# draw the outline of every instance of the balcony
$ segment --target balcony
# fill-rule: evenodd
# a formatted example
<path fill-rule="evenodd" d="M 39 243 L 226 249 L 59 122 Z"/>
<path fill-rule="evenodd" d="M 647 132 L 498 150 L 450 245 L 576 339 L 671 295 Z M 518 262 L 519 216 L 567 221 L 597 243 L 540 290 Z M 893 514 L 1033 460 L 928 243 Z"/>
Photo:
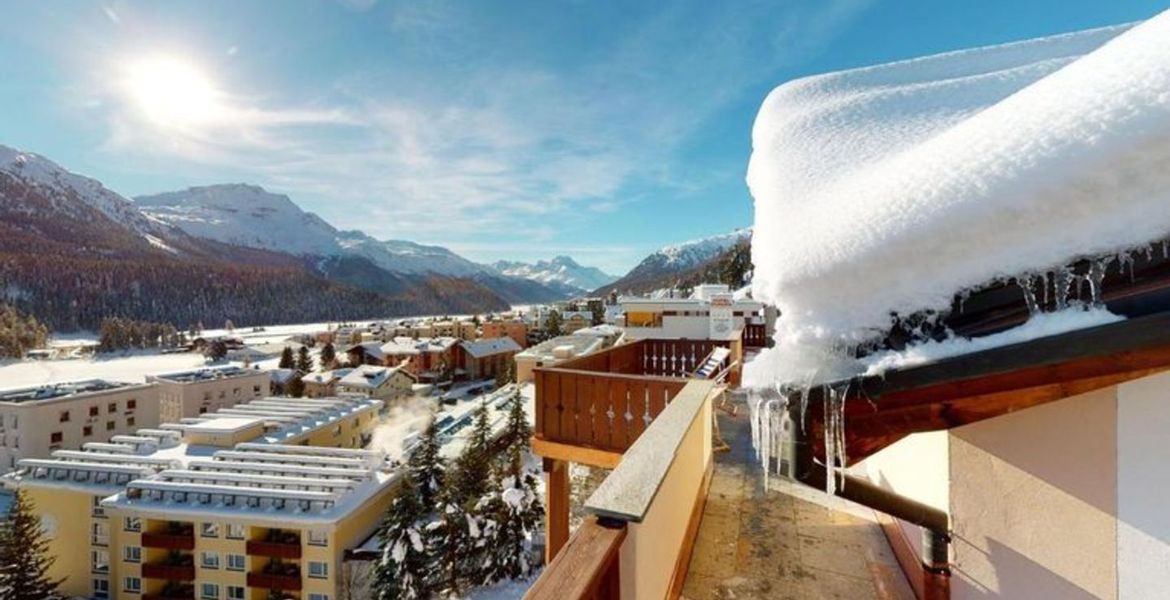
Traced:
<path fill-rule="evenodd" d="M 171 581 L 194 581 L 196 571 L 192 557 L 186 556 L 187 560 L 161 563 L 148 563 L 142 565 L 142 574 L 144 578 L 153 579 L 161 579 Z"/>
<path fill-rule="evenodd" d="M 246 545 L 247 552 L 249 557 L 259 557 L 293 559 L 301 559 L 301 538 L 296 538 L 291 540 L 278 540 L 278 542 L 261 542 L 261 540 L 253 540 Z"/>
<path fill-rule="evenodd" d="M 141 600 L 194 600 L 195 594 L 194 586 L 190 584 L 183 584 L 171 582 L 164 586 L 162 590 L 158 593 L 150 594 L 144 594 Z"/>
<path fill-rule="evenodd" d="M 534 447 L 542 456 L 613 468 L 622 455 L 705 364 L 716 348 L 728 348 L 727 356 L 711 366 L 708 377 L 727 381 L 733 385 L 738 383 L 742 352 L 742 341 L 692 340 L 640 340 L 574 359 L 550 368 L 539 368 L 534 371 L 537 402 Z M 581 459 L 587 453 L 591 458 Z"/>
<path fill-rule="evenodd" d="M 141 536 L 142 546 L 146 548 L 164 549 L 171 550 L 193 550 L 195 547 L 195 540 L 193 528 L 187 529 L 170 530 L 161 532 L 144 532 Z"/>
<path fill-rule="evenodd" d="M 261 571 L 247 574 L 247 583 L 248 587 L 285 591 L 300 591 L 302 587 L 302 581 L 299 567 L 293 564 L 271 563 Z"/>

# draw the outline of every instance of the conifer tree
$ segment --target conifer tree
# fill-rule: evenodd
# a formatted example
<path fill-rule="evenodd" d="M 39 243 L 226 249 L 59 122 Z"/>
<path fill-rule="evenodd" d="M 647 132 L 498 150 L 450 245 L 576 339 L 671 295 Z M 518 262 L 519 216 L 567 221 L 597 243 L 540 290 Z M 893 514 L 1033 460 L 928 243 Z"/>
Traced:
<path fill-rule="evenodd" d="M 459 503 L 465 505 L 470 502 L 475 502 L 484 495 L 487 490 L 488 479 L 486 475 L 490 472 L 491 465 L 490 430 L 487 405 L 481 402 L 475 411 L 473 428 L 463 451 L 457 462 L 453 480 L 455 497 Z"/>
<path fill-rule="evenodd" d="M 296 365 L 296 369 L 303 374 L 307 374 L 313 372 L 313 364 L 307 347 L 302 345 L 297 354 Z"/>
<path fill-rule="evenodd" d="M 289 380 L 286 386 L 286 396 L 297 398 L 303 397 L 305 390 L 305 385 L 301 377 L 294 373 L 293 375 Z"/>
<path fill-rule="evenodd" d="M 418 492 L 411 474 L 407 471 L 385 517 L 381 534 L 382 552 L 381 560 L 375 565 L 373 590 L 379 600 L 407 600 L 429 598 L 434 579 L 430 571 L 431 563 L 421 522 L 427 511 L 420 501 Z"/>
<path fill-rule="evenodd" d="M 319 357 L 322 369 L 333 369 L 337 368 L 337 361 L 335 348 L 332 343 L 326 343 L 321 350 Z"/>
<path fill-rule="evenodd" d="M 436 425 L 433 418 L 428 424 L 421 437 L 419 444 L 410 456 L 408 463 L 408 469 L 414 482 L 417 487 L 420 501 L 423 506 L 430 507 L 434 505 L 443 487 L 446 476 L 446 467 L 445 462 L 440 453 L 441 446 L 438 440 L 438 434 Z"/>
<path fill-rule="evenodd" d="M 290 346 L 286 346 L 282 352 L 278 367 L 282 369 L 293 369 L 295 366 L 294 354 Z"/>
<path fill-rule="evenodd" d="M 40 521 L 34 512 L 34 507 L 23 490 L 18 490 L 11 508 L 0 534 L 0 600 L 51 600 L 61 598 L 57 590 L 61 582 L 49 580 L 48 571 L 56 559 L 48 555 L 48 542 L 44 539 Z"/>
<path fill-rule="evenodd" d="M 462 506 L 459 491 L 449 482 L 440 495 L 438 507 L 438 518 L 427 526 L 427 543 L 433 558 L 432 572 L 435 576 L 435 591 L 447 596 L 457 595 L 461 588 L 462 581 L 469 576 L 470 560 L 475 554 L 475 545 L 481 536 L 478 520 Z"/>
<path fill-rule="evenodd" d="M 545 325 L 545 332 L 549 338 L 560 336 L 562 332 L 561 327 L 561 313 L 557 310 L 551 310 L 546 318 Z"/>

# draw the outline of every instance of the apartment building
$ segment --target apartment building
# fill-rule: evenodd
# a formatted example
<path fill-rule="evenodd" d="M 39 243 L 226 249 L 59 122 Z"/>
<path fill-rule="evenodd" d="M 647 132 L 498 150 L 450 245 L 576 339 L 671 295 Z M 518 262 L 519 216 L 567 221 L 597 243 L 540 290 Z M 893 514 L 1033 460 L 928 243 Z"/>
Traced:
<path fill-rule="evenodd" d="M 13 470 L 22 458 L 46 458 L 55 450 L 76 450 L 90 442 L 105 442 L 115 436 L 130 433 L 139 427 L 156 427 L 159 422 L 159 387 L 155 384 L 132 384 L 93 379 L 0 391 L 0 472 Z"/>
<path fill-rule="evenodd" d="M 456 355 L 456 360 L 462 376 L 472 380 L 498 378 L 507 374 L 515 355 L 523 349 L 511 337 L 500 337 L 492 339 L 482 339 L 474 341 L 463 341 L 457 346 Z"/>
<path fill-rule="evenodd" d="M 682 298 L 676 297 L 654 298 L 624 296 L 618 299 L 625 318 L 619 321 L 631 339 L 726 339 L 739 338 L 742 329 L 745 344 L 752 346 L 763 345 L 766 341 L 764 306 L 759 302 L 745 298 L 738 298 L 724 285 L 709 284 L 697 286 L 689 297 Z"/>
<path fill-rule="evenodd" d="M 338 382 L 344 377 L 352 371 L 352 369 L 346 368 L 332 370 L 309 374 L 302 377 L 302 381 L 304 384 L 304 396 L 311 398 L 327 397 L 336 395 Z"/>
<path fill-rule="evenodd" d="M 229 366 L 222 366 L 149 376 L 146 381 L 159 385 L 160 408 L 159 413 L 161 422 L 173 422 L 231 406 L 268 395 L 269 375 L 266 371 Z"/>
<path fill-rule="evenodd" d="M 487 339 L 506 337 L 510 338 L 516 342 L 522 349 L 528 346 L 528 326 L 523 320 L 496 320 L 484 322 L 482 326 L 481 337 Z"/>
<path fill-rule="evenodd" d="M 318 600 L 340 598 L 342 552 L 374 533 L 390 500 L 394 477 L 381 452 L 360 450 L 377 423 L 380 400 L 352 397 L 320 399 L 263 399 L 120 437 L 108 444 L 87 444 L 83 451 L 55 451 L 50 459 L 22 459 L 19 470 L 2 478 L 5 487 L 25 489 L 41 518 L 54 562 L 49 576 L 63 580 L 64 595 L 94 598 L 136 598 L 264 599 L 274 592 Z"/>
<path fill-rule="evenodd" d="M 560 329 L 563 334 L 571 334 L 579 330 L 592 326 L 593 314 L 588 311 L 562 311 L 560 315 Z"/>

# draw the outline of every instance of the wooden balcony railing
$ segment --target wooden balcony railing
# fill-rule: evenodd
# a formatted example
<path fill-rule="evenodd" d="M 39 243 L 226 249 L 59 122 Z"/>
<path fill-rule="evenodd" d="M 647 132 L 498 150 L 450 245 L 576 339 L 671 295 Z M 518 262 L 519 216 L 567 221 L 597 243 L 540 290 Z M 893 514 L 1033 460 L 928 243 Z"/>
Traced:
<path fill-rule="evenodd" d="M 589 518 L 581 525 L 564 548 L 542 573 L 525 595 L 525 600 L 605 600 L 618 598 L 620 594 L 620 579 L 619 552 L 627 534 L 626 523 L 604 523 L 595 518 Z"/>
<path fill-rule="evenodd" d="M 745 348 L 762 348 L 768 346 L 768 339 L 766 333 L 766 327 L 763 323 L 757 324 L 748 323 L 744 326 L 742 339 Z"/>
<path fill-rule="evenodd" d="M 728 346 L 729 342 L 709 340 L 644 340 L 618 346 L 566 362 L 552 368 L 539 368 L 534 371 L 537 401 L 535 431 L 536 438 L 541 441 L 595 449 L 620 454 L 632 444 L 686 384 L 690 375 L 715 348 Z M 730 356 L 722 367 L 731 366 Z"/>

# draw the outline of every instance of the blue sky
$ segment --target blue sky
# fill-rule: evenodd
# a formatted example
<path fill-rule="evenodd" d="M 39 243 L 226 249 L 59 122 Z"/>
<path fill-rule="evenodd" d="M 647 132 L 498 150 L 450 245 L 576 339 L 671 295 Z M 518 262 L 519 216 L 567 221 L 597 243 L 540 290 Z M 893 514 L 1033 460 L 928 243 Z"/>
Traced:
<path fill-rule="evenodd" d="M 655 247 L 751 224 L 751 201 L 743 181 L 755 111 L 771 88 L 795 77 L 969 47 L 1142 19 L 1167 8 L 1168 2 L 1077 0 L 896 1 L 822 0 L 637 2 L 590 0 L 478 1 L 421 0 L 24 2 L 0 0 L 0 143 L 43 154 L 128 196 L 221 182 L 250 182 L 282 193 L 341 228 L 359 228 L 377 237 L 443 244 L 475 260 L 533 260 L 563 253 L 620 275 Z"/>

